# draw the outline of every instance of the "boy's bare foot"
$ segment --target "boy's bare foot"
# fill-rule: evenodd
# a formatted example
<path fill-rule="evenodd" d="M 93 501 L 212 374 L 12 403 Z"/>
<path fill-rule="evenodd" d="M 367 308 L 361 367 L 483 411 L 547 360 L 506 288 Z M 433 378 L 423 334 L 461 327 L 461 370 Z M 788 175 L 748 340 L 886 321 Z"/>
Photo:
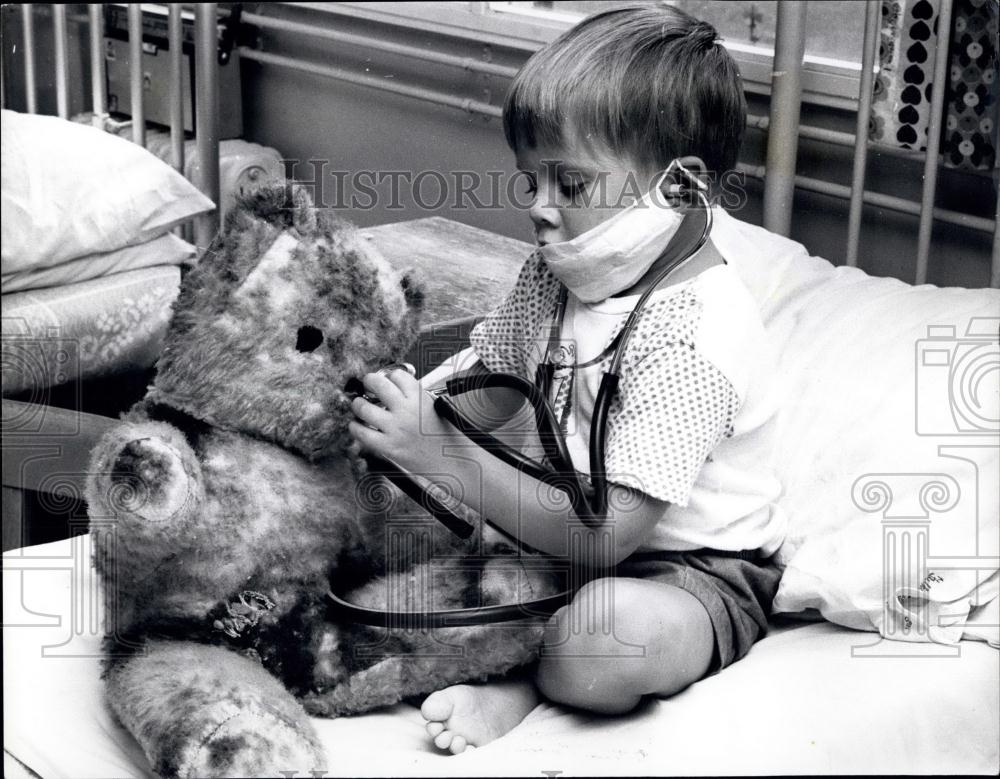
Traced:
<path fill-rule="evenodd" d="M 427 730 L 437 748 L 458 754 L 470 747 L 482 746 L 507 733 L 523 720 L 539 701 L 539 695 L 534 685 L 526 679 L 477 685 L 456 685 L 430 695 L 422 704 L 421 713 L 427 721 Z"/>

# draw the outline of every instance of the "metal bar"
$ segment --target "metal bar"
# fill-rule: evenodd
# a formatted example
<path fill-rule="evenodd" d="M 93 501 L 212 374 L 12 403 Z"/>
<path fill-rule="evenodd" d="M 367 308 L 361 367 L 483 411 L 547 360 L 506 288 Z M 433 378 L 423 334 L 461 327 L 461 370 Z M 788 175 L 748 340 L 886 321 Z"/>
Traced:
<path fill-rule="evenodd" d="M 1000 191 L 997 194 L 997 203 L 993 234 L 993 243 L 991 259 L 991 267 L 990 286 L 994 288 L 1000 288 Z"/>
<path fill-rule="evenodd" d="M 360 46 L 364 48 L 460 68 L 471 72 L 499 76 L 511 79 L 518 73 L 516 68 L 486 62 L 477 59 L 446 54 L 442 52 L 394 43 L 378 39 L 251 13 L 244 13 L 241 21 L 266 29 L 311 36 L 337 42 Z"/>
<path fill-rule="evenodd" d="M 33 114 L 37 112 L 34 31 L 33 16 L 33 4 L 27 3 L 21 6 L 21 10 L 24 44 L 24 59 L 26 106 L 27 112 Z"/>
<path fill-rule="evenodd" d="M 141 3 L 129 3 L 128 9 L 129 60 L 130 66 L 130 92 L 133 142 L 141 146 L 145 146 L 145 130 L 142 61 L 142 16 Z"/>
<path fill-rule="evenodd" d="M 200 3 L 195 6 L 195 56 L 196 62 L 195 81 L 196 103 L 195 112 L 196 134 L 196 145 L 199 164 L 199 187 L 217 206 L 211 213 L 198 217 L 195 224 L 195 244 L 202 250 L 207 249 L 218 231 L 220 219 L 219 130 L 218 53 L 217 3 Z"/>
<path fill-rule="evenodd" d="M 801 74 L 804 56 L 806 4 L 803 0 L 781 0 L 777 6 L 776 32 L 770 110 L 770 127 L 767 146 L 767 167 L 770 173 L 765 181 L 764 194 L 764 227 L 773 232 L 786 236 L 790 233 L 797 154 L 798 129 L 801 103 Z"/>
<path fill-rule="evenodd" d="M 842 132 L 809 125 L 801 124 L 799 128 L 799 138 L 813 140 L 853 149 L 855 145 L 857 136 L 853 133 Z M 872 148 L 878 156 L 882 155 L 915 161 L 924 161 L 924 152 L 894 146 L 887 144 L 876 144 Z M 747 118 L 747 127 L 764 131 L 768 130 L 770 126 L 769 117 L 749 114 Z M 953 172 L 974 175 L 988 175 L 983 172 L 969 169 L 954 169 Z"/>
<path fill-rule="evenodd" d="M 92 112 L 98 116 L 105 114 L 107 109 L 105 65 L 103 46 L 103 4 L 88 4 L 92 89 Z"/>
<path fill-rule="evenodd" d="M 7 90 L 6 92 L 7 77 L 6 56 L 0 55 L 0 107 L 7 108 Z"/>
<path fill-rule="evenodd" d="M 184 81 L 185 77 L 182 41 L 182 4 L 170 2 L 168 18 L 168 42 L 170 54 L 170 70 L 171 74 L 170 97 L 171 154 L 173 167 L 183 174 L 184 170 Z"/>
<path fill-rule="evenodd" d="M 62 4 L 53 4 L 52 9 L 54 32 L 54 52 L 57 105 L 57 113 L 60 118 L 69 119 L 70 112 L 69 105 L 69 83 L 68 44 L 66 6 Z"/>
<path fill-rule="evenodd" d="M 343 69 L 303 62 L 296 59 L 240 47 L 241 58 L 284 67 L 294 70 L 324 76 L 348 83 L 376 89 L 420 100 L 493 117 L 501 117 L 503 108 L 483 102 L 465 98 L 460 98 L 426 89 L 392 82 L 380 78 L 358 74 Z"/>
<path fill-rule="evenodd" d="M 868 145 L 868 126 L 870 120 L 876 51 L 879 35 L 881 8 L 881 0 L 867 0 L 858 113 L 855 134 L 855 141 L 846 254 L 846 265 L 854 267 L 858 266 L 858 255 L 863 208 L 863 201 Z"/>
<path fill-rule="evenodd" d="M 943 222 L 953 224 L 983 232 L 992 233 L 996 230 L 997 220 L 975 216 L 943 208 L 933 208 L 933 218 Z M 920 216 L 921 204 L 915 201 L 865 190 L 863 197 L 864 203 L 897 212 L 916 216 Z M 794 179 L 795 186 L 800 189 L 849 201 L 851 188 L 845 185 L 837 184 L 797 174 Z M 753 166 L 738 162 L 737 170 L 747 176 L 766 181 L 768 173 L 764 166 Z"/>
<path fill-rule="evenodd" d="M 940 0 L 940 9 L 937 23 L 938 39 L 936 47 L 933 83 L 931 87 L 930 110 L 922 195 L 915 277 L 915 284 L 926 284 L 932 227 L 932 215 L 936 191 L 939 149 L 947 74 L 952 0 Z"/>

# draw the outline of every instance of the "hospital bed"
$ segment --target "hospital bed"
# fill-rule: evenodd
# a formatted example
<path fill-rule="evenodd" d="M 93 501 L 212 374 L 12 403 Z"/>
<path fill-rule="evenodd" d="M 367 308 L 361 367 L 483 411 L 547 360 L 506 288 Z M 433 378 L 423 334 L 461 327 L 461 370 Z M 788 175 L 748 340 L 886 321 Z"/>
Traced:
<path fill-rule="evenodd" d="M 787 567 L 768 635 L 743 661 L 667 700 L 650 700 L 629 716 L 605 719 L 542 703 L 512 733 L 486 747 L 458 756 L 441 756 L 430 747 L 418 709 L 406 704 L 360 717 L 313 721 L 328 753 L 328 775 L 664 775 L 914 773 L 996 774 L 1000 766 L 1000 668 L 996 647 L 1000 517 L 995 416 L 987 398 L 934 415 L 962 361 L 991 388 L 1000 298 L 995 290 L 940 289 L 923 285 L 930 253 L 937 155 L 928 151 L 924 198 L 914 206 L 921 219 L 916 287 L 892 278 L 875 279 L 856 268 L 860 208 L 872 198 L 864 189 L 864 142 L 858 140 L 846 267 L 836 268 L 786 238 L 793 189 L 816 185 L 794 174 L 801 32 L 800 4 L 787 3 L 779 16 L 778 79 L 772 94 L 768 162 L 762 174 L 766 185 L 764 225 L 780 236 L 765 240 L 755 227 L 721 217 L 723 233 L 746 256 L 737 269 L 761 305 L 762 316 L 782 355 L 780 373 L 790 390 L 781 430 L 783 505 L 791 517 L 789 540 L 780 553 Z M 49 387 L 38 386 L 33 397 L 3 402 L 5 775 L 55 777 L 148 776 L 151 771 L 136 743 L 113 719 L 103 701 L 99 669 L 104 599 L 89 562 L 94 550 L 79 503 L 89 450 L 111 420 L 83 412 Z M 429 286 L 429 322 L 413 358 L 422 372 L 465 345 L 471 324 L 510 283 L 529 247 L 517 241 L 437 217 L 362 230 L 394 264 L 423 265 Z M 219 201 L 217 116 L 213 116 L 217 34 L 214 3 L 195 9 L 199 83 L 196 140 L 202 161 L 194 181 L 213 202 Z M 27 546 L 31 507 L 68 516 L 68 538 Z M 217 227 L 217 215 L 199 214 L 194 244 L 203 247 Z M 864 73 L 872 66 L 876 3 L 870 3 Z M 944 577 L 950 590 L 918 598 L 929 574 Z M 142 380 L 117 387 L 119 404 L 142 395 Z M 867 110 L 863 93 L 856 138 L 862 138 Z M 94 86 L 95 113 L 101 113 L 99 86 Z M 135 140 L 142 144 L 142 121 L 135 121 Z M 179 23 L 181 8 L 172 5 L 172 24 Z M 1000 283 L 995 249 L 993 285 Z"/>

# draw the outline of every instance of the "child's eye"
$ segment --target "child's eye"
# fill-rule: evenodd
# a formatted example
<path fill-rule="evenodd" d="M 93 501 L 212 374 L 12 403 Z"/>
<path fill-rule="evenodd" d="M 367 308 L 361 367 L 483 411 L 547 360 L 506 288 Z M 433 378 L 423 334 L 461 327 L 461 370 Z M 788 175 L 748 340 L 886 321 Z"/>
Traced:
<path fill-rule="evenodd" d="M 568 198 L 573 198 L 580 194 L 586 190 L 586 182 L 579 180 L 567 181 L 569 180 L 560 180 L 559 184 L 559 188 L 562 195 Z"/>

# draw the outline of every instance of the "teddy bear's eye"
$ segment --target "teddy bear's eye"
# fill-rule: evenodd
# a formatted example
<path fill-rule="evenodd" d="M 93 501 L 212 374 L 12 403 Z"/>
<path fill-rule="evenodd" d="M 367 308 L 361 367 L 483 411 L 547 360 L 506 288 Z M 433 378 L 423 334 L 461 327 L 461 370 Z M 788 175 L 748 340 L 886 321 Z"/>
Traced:
<path fill-rule="evenodd" d="M 318 348 L 323 342 L 324 338 L 322 331 L 315 327 L 306 325 L 299 328 L 297 334 L 296 349 L 301 352 L 311 352 Z"/>

